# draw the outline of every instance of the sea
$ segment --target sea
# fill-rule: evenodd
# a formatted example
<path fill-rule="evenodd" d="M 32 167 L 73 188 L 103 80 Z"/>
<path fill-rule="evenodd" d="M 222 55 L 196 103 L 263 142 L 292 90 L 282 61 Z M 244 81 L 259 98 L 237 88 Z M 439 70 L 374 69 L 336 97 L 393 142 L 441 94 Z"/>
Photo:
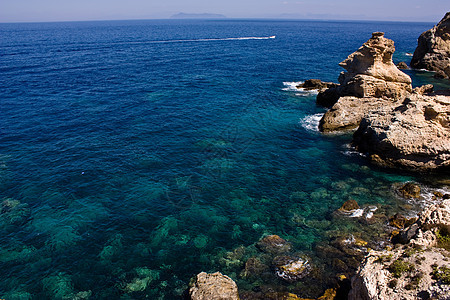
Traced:
<path fill-rule="evenodd" d="M 151 20 L 0 24 L 0 271 L 0 299 L 182 299 L 191 279 L 201 272 L 220 272 L 236 281 L 240 291 L 257 292 L 266 289 L 293 293 L 302 297 L 317 297 L 335 284 L 336 275 L 351 273 L 345 266 L 318 252 L 318 245 L 327 245 L 338 237 L 358 237 L 376 245 L 388 217 L 398 212 L 413 216 L 422 204 L 399 197 L 395 187 L 410 181 L 419 183 L 425 192 L 437 183 L 434 177 L 376 168 L 350 146 L 352 133 L 322 134 L 316 128 L 325 109 L 315 104 L 316 91 L 301 91 L 295 86 L 310 78 L 336 82 L 341 69 L 338 64 L 370 38 L 372 32 L 381 31 L 395 42 L 394 62 L 409 62 L 420 34 L 435 25 L 431 23 L 350 21 L 252 20 L 218 20 Z M 314 272 L 292 283 L 279 278 L 257 242 L 267 235 L 277 235 L 289 242 L 294 253 L 308 257 Z M 424 70 L 404 70 L 413 80 L 413 87 L 432 82 L 436 88 L 450 88 L 449 83 Z M 356 200 L 362 210 L 353 217 L 336 217 L 336 210 L 348 199 Z M 362 217 L 364 209 L 379 217 L 378 228 Z M 249 266 L 251 261 L 259 260 L 261 272 Z"/>

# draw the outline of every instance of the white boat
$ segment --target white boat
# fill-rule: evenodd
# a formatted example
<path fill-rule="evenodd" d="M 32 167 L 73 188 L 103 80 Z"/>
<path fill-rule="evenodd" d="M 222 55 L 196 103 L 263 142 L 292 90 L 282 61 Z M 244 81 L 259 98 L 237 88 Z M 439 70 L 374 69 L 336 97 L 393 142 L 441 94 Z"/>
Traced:
<path fill-rule="evenodd" d="M 268 37 L 271 39 L 275 39 L 277 37 L 275 35 L 273 36 Z"/>

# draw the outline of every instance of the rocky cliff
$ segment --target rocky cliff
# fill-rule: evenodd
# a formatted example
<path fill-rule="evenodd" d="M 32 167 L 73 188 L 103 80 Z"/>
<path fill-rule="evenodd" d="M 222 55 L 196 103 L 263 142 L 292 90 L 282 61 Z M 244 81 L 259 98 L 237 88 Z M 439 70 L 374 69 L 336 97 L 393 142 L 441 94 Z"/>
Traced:
<path fill-rule="evenodd" d="M 339 78 L 340 85 L 336 87 L 331 87 L 319 94 L 317 100 L 319 104 L 327 105 L 335 102 L 320 120 L 319 129 L 324 132 L 358 128 L 354 135 L 353 144 L 359 151 L 368 154 L 372 161 L 380 166 L 397 167 L 417 171 L 440 169 L 445 170 L 450 170 L 450 93 L 432 94 L 433 87 L 428 85 L 412 90 L 410 77 L 405 74 L 396 67 L 391 59 L 395 50 L 393 41 L 385 38 L 383 33 L 375 32 L 369 40 L 340 64 L 347 72 L 342 72 Z"/>
<path fill-rule="evenodd" d="M 320 122 L 319 127 L 320 130 L 326 132 L 345 129 L 352 129 L 357 127 L 362 119 L 368 112 L 384 107 L 393 107 L 399 104 L 397 102 L 404 100 L 408 94 L 412 92 L 411 81 L 410 77 L 398 69 L 392 61 L 392 56 L 395 50 L 393 41 L 384 37 L 384 33 L 380 32 L 374 32 L 369 40 L 355 52 L 351 54 L 343 61 L 339 64 L 348 72 L 342 72 L 339 77 L 340 86 L 335 87 L 331 87 L 326 90 L 319 93 L 317 97 L 317 104 L 332 108 L 326 113 Z"/>
<path fill-rule="evenodd" d="M 384 33 L 380 32 L 374 32 L 369 40 L 365 43 L 355 52 L 350 55 L 343 61 L 339 64 L 348 72 L 342 72 L 338 78 L 340 85 L 336 87 L 332 87 L 319 93 L 317 97 L 317 104 L 327 107 L 331 107 L 340 97 L 349 96 L 353 96 L 359 98 L 368 98 L 372 97 L 393 100 L 401 100 L 412 90 L 410 77 L 398 69 L 392 61 L 392 56 L 395 51 L 394 42 L 384 37 Z"/>
<path fill-rule="evenodd" d="M 420 69 L 424 69 L 437 72 L 440 77 L 445 77 L 450 78 L 450 12 L 447 12 L 443 19 L 435 26 L 431 29 L 422 33 L 418 39 L 418 45 L 411 61 L 411 67 Z"/>
<path fill-rule="evenodd" d="M 418 171 L 433 169 L 450 169 L 450 97 L 443 95 L 428 96 L 416 94 L 412 94 L 399 105 L 393 108 L 388 106 L 372 111 L 363 117 L 359 127 L 353 137 L 353 143 L 358 150 L 369 155 L 372 161 L 382 166 L 397 167 Z"/>

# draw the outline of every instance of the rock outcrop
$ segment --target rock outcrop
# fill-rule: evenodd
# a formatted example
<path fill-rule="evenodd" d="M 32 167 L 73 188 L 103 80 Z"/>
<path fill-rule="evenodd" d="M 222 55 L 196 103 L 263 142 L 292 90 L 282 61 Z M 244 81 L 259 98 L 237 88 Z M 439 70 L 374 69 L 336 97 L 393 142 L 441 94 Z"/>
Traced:
<path fill-rule="evenodd" d="M 353 143 L 360 152 L 367 153 L 372 161 L 380 166 L 397 167 L 417 171 L 436 169 L 448 170 L 450 166 L 450 96 L 440 95 L 430 96 L 411 94 L 402 104 L 394 108 L 390 107 L 383 107 L 366 115 L 362 120 L 358 129 L 353 136 Z"/>
<path fill-rule="evenodd" d="M 332 105 L 319 122 L 319 129 L 323 132 L 328 132 L 358 128 L 354 135 L 353 144 L 360 152 L 367 153 L 372 161 L 382 166 L 397 167 L 417 171 L 436 169 L 450 169 L 450 94 L 432 94 L 433 85 L 426 85 L 413 90 L 411 86 L 411 79 L 394 65 L 392 58 L 395 49 L 393 41 L 385 38 L 383 33 L 375 32 L 367 42 L 340 64 L 347 72 L 342 72 L 339 78 L 340 86 L 329 88 L 318 95 L 317 102 L 326 106 Z M 442 21 L 433 32 L 442 31 L 448 21 Z"/>
<path fill-rule="evenodd" d="M 349 96 L 344 97 L 340 97 L 338 102 L 333 105 L 330 110 L 327 111 L 321 119 L 319 123 L 319 130 L 323 132 L 330 132 L 342 130 L 349 130 L 357 128 L 364 116 L 366 116 L 369 112 L 378 110 L 382 108 L 393 107 L 400 104 L 397 102 L 393 102 L 393 101 L 380 98 L 360 98 Z"/>
<path fill-rule="evenodd" d="M 424 69 L 437 72 L 442 77 L 450 78 L 450 12 L 447 12 L 443 19 L 435 26 L 431 29 L 422 33 L 418 39 L 418 44 L 411 61 L 411 67 L 420 69 Z"/>
<path fill-rule="evenodd" d="M 335 87 L 331 87 L 326 90 L 319 93 L 317 97 L 317 104 L 331 108 L 322 118 L 319 125 L 319 129 L 324 132 L 352 129 L 358 127 L 363 117 L 372 111 L 376 111 L 382 108 L 399 106 L 399 101 L 404 100 L 412 91 L 411 81 L 410 77 L 398 69 L 392 61 L 392 56 L 395 50 L 394 43 L 392 40 L 385 38 L 383 33 L 379 32 L 375 32 L 369 40 L 355 52 L 350 55 L 340 65 L 348 72 L 342 72 L 339 77 L 340 86 Z"/>
<path fill-rule="evenodd" d="M 304 80 L 306 81 L 296 87 L 299 89 L 308 90 L 314 90 L 323 91 L 327 89 L 332 87 L 336 87 L 337 85 L 336 83 L 328 82 L 324 82 L 319 79 L 307 79 L 309 80 Z"/>
<path fill-rule="evenodd" d="M 195 300 L 239 300 L 239 296 L 237 286 L 235 282 L 229 277 L 218 272 L 212 274 L 208 274 L 204 272 L 197 274 L 195 282 L 191 286 L 189 290 L 190 299 Z"/>
<path fill-rule="evenodd" d="M 412 90 L 410 77 L 398 69 L 392 61 L 392 56 L 395 51 L 394 42 L 384 37 L 384 33 L 380 32 L 374 32 L 369 40 L 365 43 L 355 52 L 348 56 L 348 58 L 341 62 L 340 66 L 347 70 L 347 72 L 342 72 L 339 77 L 339 86 L 330 88 L 319 93 L 317 97 L 317 104 L 327 107 L 331 107 L 340 97 L 349 96 L 353 96 L 359 98 L 368 98 L 372 97 L 393 100 L 401 100 Z"/>
<path fill-rule="evenodd" d="M 412 300 L 421 299 L 434 299 L 449 300 L 448 295 L 450 295 L 450 286 L 439 280 L 433 275 L 437 270 L 448 268 L 447 256 L 450 254 L 443 249 L 435 248 L 427 249 L 424 253 L 413 248 L 406 247 L 397 249 L 390 251 L 371 251 L 361 265 L 356 274 L 352 279 L 352 288 L 348 297 L 349 300 L 373 300 L 396 299 Z"/>
<path fill-rule="evenodd" d="M 366 256 L 352 280 L 352 287 L 348 299 L 352 300 L 361 299 L 375 300 L 388 299 L 450 299 L 450 268 L 448 262 L 449 252 L 442 248 L 437 248 L 437 236 L 438 226 L 450 226 L 450 200 L 443 200 L 440 203 L 428 206 L 419 216 L 419 220 L 407 228 L 402 232 L 409 234 L 413 238 L 406 241 L 407 245 L 392 250 L 372 251 Z"/>

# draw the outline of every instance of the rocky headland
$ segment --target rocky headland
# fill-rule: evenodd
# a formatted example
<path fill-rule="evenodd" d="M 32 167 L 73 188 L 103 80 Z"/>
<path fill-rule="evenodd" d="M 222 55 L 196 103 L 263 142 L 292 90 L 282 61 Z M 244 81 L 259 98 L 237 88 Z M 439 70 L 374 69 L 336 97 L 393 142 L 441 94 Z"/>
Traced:
<path fill-rule="evenodd" d="M 422 33 L 418 39 L 418 45 L 413 55 L 411 62 L 411 67 L 419 69 L 424 69 L 436 72 L 436 77 L 446 78 L 450 78 L 450 12 L 447 12 L 441 21 L 431 29 Z"/>
<path fill-rule="evenodd" d="M 353 129 L 357 128 L 352 143 L 359 151 L 368 155 L 373 163 L 386 167 L 394 167 L 415 171 L 442 170 L 447 171 L 450 167 L 450 91 L 433 93 L 432 84 L 412 89 L 411 78 L 396 67 L 392 60 L 392 56 L 395 50 L 393 41 L 384 37 L 383 33 L 375 32 L 369 40 L 359 49 L 339 64 L 348 71 L 342 72 L 339 78 L 340 85 L 323 90 L 317 95 L 317 103 L 330 108 L 324 115 L 320 121 L 319 128 L 322 132 L 330 132 Z"/>
<path fill-rule="evenodd" d="M 362 119 L 358 128 L 353 137 L 353 143 L 360 152 L 367 153 L 372 162 L 383 166 L 403 168 L 416 171 L 437 170 L 448 170 L 450 166 L 450 97 L 443 95 L 429 95 L 411 94 L 402 103 L 392 107 L 381 107 L 366 114 Z"/>

